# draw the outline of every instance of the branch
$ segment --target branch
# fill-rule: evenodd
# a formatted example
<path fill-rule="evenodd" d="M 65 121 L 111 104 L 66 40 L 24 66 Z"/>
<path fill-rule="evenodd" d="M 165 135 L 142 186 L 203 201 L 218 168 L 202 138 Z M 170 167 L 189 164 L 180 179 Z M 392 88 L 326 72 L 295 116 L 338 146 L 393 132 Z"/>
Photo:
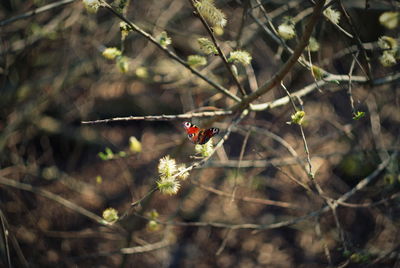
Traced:
<path fill-rule="evenodd" d="M 135 121 L 139 120 L 148 121 L 169 121 L 179 119 L 189 119 L 197 117 L 210 117 L 222 115 L 230 115 L 234 113 L 231 111 L 209 111 L 207 112 L 187 113 L 183 114 L 173 115 L 160 115 L 142 116 L 138 116 L 120 117 L 105 119 L 90 121 L 81 121 L 81 124 L 89 124 L 106 123 L 124 121 Z"/>
<path fill-rule="evenodd" d="M 356 186 L 336 200 L 332 200 L 331 206 L 327 205 L 320 209 L 312 212 L 306 215 L 289 220 L 276 223 L 268 224 L 255 224 L 251 223 L 239 224 L 231 224 L 215 222 L 163 222 L 155 219 L 158 223 L 166 225 L 185 226 L 208 227 L 231 229 L 235 230 L 238 229 L 252 229 L 256 231 L 275 229 L 292 225 L 310 218 L 318 216 L 329 211 L 333 208 L 335 208 L 343 202 L 350 198 L 353 195 L 360 190 L 364 188 L 386 168 L 393 159 L 397 156 L 397 152 L 395 152 L 378 166 L 378 168 L 368 176 L 357 184 Z M 136 216 L 148 219 L 148 218 L 142 215 L 135 213 Z"/>
<path fill-rule="evenodd" d="M 43 6 L 33 10 L 27 12 L 23 14 L 18 15 L 2 21 L 0 21 L 0 27 L 4 26 L 18 20 L 27 18 L 55 8 L 56 8 L 73 2 L 77 0 L 63 0 Z"/>
<path fill-rule="evenodd" d="M 166 234 L 162 240 L 154 243 L 141 246 L 139 246 L 123 248 L 113 251 L 107 252 L 102 252 L 91 254 L 81 256 L 73 258 L 71 259 L 76 260 L 78 260 L 90 258 L 94 258 L 103 256 L 111 256 L 115 254 L 126 254 L 126 255 L 142 253 L 149 252 L 161 249 L 169 246 L 174 244 L 175 242 L 175 238 L 171 232 L 170 234 Z"/>
<path fill-rule="evenodd" d="M 266 93 L 280 83 L 282 80 L 291 69 L 301 55 L 307 45 L 312 32 L 322 12 L 326 0 L 320 0 L 316 5 L 314 9 L 313 13 L 307 25 L 306 25 L 304 33 L 293 53 L 289 59 L 282 67 L 274 77 L 268 81 L 258 89 L 254 92 L 247 96 L 239 103 L 233 106 L 231 110 L 235 111 L 243 109 L 243 107 L 247 107 L 250 103 L 259 97 Z"/>
<path fill-rule="evenodd" d="M 194 163 L 190 166 L 174 175 L 173 178 L 176 178 L 187 172 L 188 172 L 195 168 L 203 165 L 211 158 L 218 148 L 220 148 L 229 137 L 232 130 L 244 117 L 248 115 L 248 111 L 249 110 L 245 109 L 236 120 L 235 119 L 227 129 L 224 135 L 220 141 L 216 144 L 209 156 L 206 157 L 199 161 Z"/>
<path fill-rule="evenodd" d="M 271 200 L 244 196 L 242 197 L 237 197 L 236 195 L 228 193 L 200 183 L 195 181 L 192 181 L 193 184 L 204 190 L 215 194 L 219 196 L 232 199 L 251 203 L 269 206 L 274 206 L 286 208 L 297 209 L 303 209 L 300 207 L 287 202 Z"/>
<path fill-rule="evenodd" d="M 321 80 L 313 83 L 291 94 L 292 97 L 302 97 L 325 85 L 330 83 L 341 82 L 349 82 L 349 75 L 334 75 L 332 74 Z M 395 73 L 397 74 L 390 75 L 377 79 L 370 81 L 366 77 L 360 76 L 352 76 L 350 80 L 354 83 L 358 83 L 363 84 L 371 82 L 373 86 L 378 86 L 383 84 L 395 82 L 400 80 L 400 73 Z M 270 108 L 270 109 L 287 104 L 290 100 L 288 96 L 286 96 L 276 100 L 260 104 L 251 104 L 251 111 L 259 111 L 264 110 Z"/>
<path fill-rule="evenodd" d="M 230 65 L 227 60 L 227 59 L 219 45 L 213 32 L 207 22 L 199 11 L 195 4 L 194 5 L 193 0 L 189 0 L 190 3 L 206 29 L 214 44 L 218 52 L 218 54 L 222 60 L 226 68 L 229 72 L 237 86 L 242 95 L 245 96 L 246 94 L 244 89 L 238 80 L 237 76 L 234 74 Z"/>
<path fill-rule="evenodd" d="M 359 31 L 355 27 L 351 18 L 344 7 L 342 2 L 343 1 L 339 0 L 339 6 L 341 10 L 345 16 L 344 16 L 350 26 L 351 29 L 354 34 L 354 37 L 350 37 L 352 38 L 356 41 L 358 49 L 361 51 L 361 55 L 363 58 L 365 62 L 367 75 L 369 77 L 369 81 L 373 79 L 372 75 L 370 62 L 367 54 L 363 46 L 363 44 L 360 37 L 358 33 Z"/>
<path fill-rule="evenodd" d="M 100 0 L 103 6 L 113 14 L 129 25 L 130 28 L 138 33 L 155 45 L 164 52 L 171 58 L 178 62 L 193 73 L 224 94 L 232 99 L 237 102 L 241 102 L 241 99 L 217 83 L 203 75 L 200 72 L 188 65 L 186 61 L 182 59 L 173 52 L 164 47 L 152 36 L 143 30 L 138 26 L 113 9 L 110 5 L 103 0 Z"/>
<path fill-rule="evenodd" d="M 55 194 L 45 190 L 32 186 L 33 185 L 23 183 L 0 176 L 0 184 L 31 192 L 37 194 L 54 201 L 88 218 L 102 225 L 110 227 L 116 227 L 116 225 L 112 225 L 107 222 L 100 217 L 93 213 L 80 206 L 79 206 L 74 203 Z"/>

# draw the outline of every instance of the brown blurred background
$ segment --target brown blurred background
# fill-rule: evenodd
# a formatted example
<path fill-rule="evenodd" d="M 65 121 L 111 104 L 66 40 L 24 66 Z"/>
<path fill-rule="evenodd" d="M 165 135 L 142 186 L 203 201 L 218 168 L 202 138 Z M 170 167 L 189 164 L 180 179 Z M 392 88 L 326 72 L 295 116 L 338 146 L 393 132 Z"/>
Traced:
<path fill-rule="evenodd" d="M 345 265 L 349 267 L 393 267 L 398 264 L 399 184 L 399 157 L 393 159 L 372 183 L 352 197 L 348 202 L 367 206 L 338 206 L 339 227 L 331 211 L 281 228 L 255 232 L 250 228 L 234 228 L 178 225 L 173 223 L 214 222 L 228 224 L 270 224 L 303 216 L 319 209 L 325 204 L 324 199 L 303 189 L 289 177 L 295 178 L 307 184 L 309 180 L 304 169 L 272 133 L 284 140 L 304 160 L 306 156 L 299 127 L 286 124 L 293 112 L 290 104 L 250 114 L 233 131 L 230 137 L 207 164 L 191 172 L 189 180 L 183 182 L 178 195 L 170 196 L 155 192 L 141 206 L 130 209 L 130 204 L 146 195 L 153 188 L 158 176 L 157 167 L 160 158 L 168 154 L 188 166 L 193 162 L 194 146 L 187 139 L 180 120 L 166 121 L 130 121 L 82 126 L 81 121 L 128 116 L 178 114 L 203 107 L 226 109 L 235 103 L 194 75 L 140 35 L 132 31 L 122 43 L 119 28 L 120 20 L 101 7 L 97 14 L 88 14 L 81 1 L 75 1 L 26 18 L 4 23 L 8 19 L 54 2 L 42 0 L 18 1 L 3 0 L 0 4 L 0 76 L 0 204 L 2 228 L 1 266 L 7 266 L 7 245 L 13 267 L 209 267 L 324 267 Z M 399 79 L 380 85 L 352 84 L 355 110 L 366 112 L 360 120 L 353 119 L 346 83 L 331 83 L 302 98 L 306 117 L 303 126 L 316 179 L 328 197 L 338 198 L 376 170 L 379 164 L 399 149 L 400 110 Z M 248 93 L 253 90 L 251 83 L 261 85 L 274 75 L 290 55 L 259 26 L 252 16 L 268 25 L 256 1 L 216 1 L 216 5 L 226 14 L 228 24 L 218 38 L 225 53 L 237 48 L 247 50 L 253 57 L 251 68 L 238 67 L 240 80 Z M 132 1 L 125 16 L 155 37 L 165 30 L 173 41 L 169 48 L 185 60 L 188 55 L 201 54 L 196 39 L 208 35 L 187 1 Z M 370 47 L 366 52 L 370 60 L 372 78 L 386 78 L 399 73 L 399 64 L 384 68 L 378 60 L 382 52 L 375 43 L 383 35 L 398 37 L 399 28 L 388 30 L 378 22 L 382 12 L 399 10 L 398 1 L 370 1 L 344 3 L 362 43 Z M 320 44 L 320 51 L 312 53 L 312 62 L 333 74 L 348 74 L 353 60 L 349 47 L 357 46 L 357 42 L 347 37 L 326 19 L 321 19 L 313 34 Z M 110 206 L 127 215 L 121 223 L 122 230 L 104 226 L 50 198 L 42 191 L 50 192 L 101 217 L 103 211 Z M 295 17 L 312 6 L 311 1 L 261 1 L 276 27 L 285 16 Z M 241 95 L 218 57 L 207 55 L 208 65 L 197 69 L 239 96 Z M 309 71 L 297 64 L 285 79 L 285 84 L 291 93 L 315 82 Z M 123 74 L 113 61 L 105 59 L 101 54 L 105 47 L 118 47 L 129 61 L 129 70 Z M 162 241 L 168 243 L 142 253 L 122 254 L 120 249 L 154 244 Z M 148 217 L 151 210 L 157 210 L 161 222 L 172 222 L 150 230 L 147 220 L 136 215 Z M 257 104 L 286 96 L 282 88 L 276 88 L 258 99 Z M 129 150 L 129 138 L 135 136 L 142 144 L 141 153 Z M 226 117 L 213 125 L 224 132 L 234 117 Z M 108 147 L 115 153 L 114 159 L 104 160 L 97 156 Z M 367 76 L 359 66 L 366 66 L 361 58 L 352 71 L 354 76 Z M 250 202 L 246 197 L 278 201 L 282 203 Z M 352 30 L 342 14 L 340 26 L 352 34 Z M 300 38 L 305 24 L 304 18 L 295 25 Z M 296 46 L 298 38 L 286 42 L 292 49 Z M 237 167 L 243 149 L 242 169 Z M 194 123 L 201 125 L 205 122 L 198 118 Z M 235 188 L 236 201 L 230 197 Z M 117 156 L 122 150 L 127 156 Z"/>

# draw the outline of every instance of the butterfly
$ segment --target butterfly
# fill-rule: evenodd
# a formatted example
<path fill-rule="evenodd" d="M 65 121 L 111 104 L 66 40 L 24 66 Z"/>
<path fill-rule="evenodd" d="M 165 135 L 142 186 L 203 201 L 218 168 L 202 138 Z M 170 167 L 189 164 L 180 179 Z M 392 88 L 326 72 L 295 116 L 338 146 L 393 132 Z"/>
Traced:
<path fill-rule="evenodd" d="M 183 125 L 188 135 L 189 140 L 193 142 L 195 144 L 203 144 L 207 143 L 210 139 L 212 137 L 219 133 L 219 129 L 217 128 L 202 129 L 198 127 L 190 122 L 184 122 Z"/>

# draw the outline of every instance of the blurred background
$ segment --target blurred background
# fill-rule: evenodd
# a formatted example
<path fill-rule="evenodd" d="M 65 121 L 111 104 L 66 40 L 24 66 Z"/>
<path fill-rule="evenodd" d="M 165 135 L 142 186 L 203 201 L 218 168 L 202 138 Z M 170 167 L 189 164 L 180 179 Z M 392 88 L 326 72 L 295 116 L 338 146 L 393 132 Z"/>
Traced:
<path fill-rule="evenodd" d="M 179 164 L 193 164 L 194 144 L 188 142 L 181 120 L 163 121 L 130 121 L 83 125 L 81 121 L 130 116 L 177 114 L 200 109 L 211 111 L 230 108 L 234 102 L 192 73 L 142 36 L 132 31 L 121 41 L 120 19 L 102 7 L 94 14 L 86 11 L 82 1 L 4 0 L 0 2 L 0 217 L 2 225 L 0 266 L 7 267 L 9 258 L 13 267 L 324 267 L 331 265 L 345 267 L 394 267 L 399 265 L 399 159 L 400 101 L 398 64 L 382 65 L 383 49 L 376 43 L 381 36 L 399 37 L 399 25 L 391 29 L 379 22 L 383 12 L 400 10 L 399 1 L 342 1 L 352 23 L 346 17 L 336 0 L 331 7 L 341 12 L 340 28 L 323 17 L 312 33 L 320 48 L 310 53 L 313 64 L 332 74 L 372 77 L 375 83 L 352 83 L 353 111 L 348 91 L 349 83 L 329 83 L 302 97 L 305 116 L 303 125 L 315 178 L 328 197 L 336 199 L 351 189 L 362 179 L 371 174 L 391 155 L 390 160 L 371 184 L 361 190 L 333 213 L 328 212 L 280 228 L 255 231 L 266 225 L 299 218 L 322 208 L 326 201 L 297 183 L 308 184 L 306 156 L 299 126 L 287 124 L 293 111 L 290 103 L 250 114 L 234 128 L 229 138 L 206 164 L 190 172 L 189 179 L 182 182 L 178 195 L 169 196 L 155 191 L 140 206 L 131 207 L 131 203 L 141 199 L 153 188 L 158 177 L 159 159 L 169 154 Z M 313 6 L 312 1 L 214 1 L 226 16 L 228 26 L 215 32 L 225 54 L 235 49 L 244 49 L 252 55 L 251 66 L 237 66 L 239 80 L 247 92 L 254 91 L 274 75 L 291 54 L 261 26 L 268 27 L 267 17 L 276 28 L 290 17 L 295 18 L 297 37 L 283 42 L 293 49 L 297 44 Z M 197 42 L 199 37 L 207 37 L 207 33 L 188 1 L 146 1 L 132 0 L 123 11 L 127 18 L 155 37 L 166 31 L 173 42 L 167 47 L 185 61 L 189 55 L 201 54 L 207 58 L 209 64 L 196 68 L 204 75 L 222 85 L 236 95 L 241 96 L 219 57 L 202 53 Z M 291 93 L 316 82 L 309 71 L 297 63 L 283 81 Z M 95 220 L 108 208 L 115 208 L 123 217 L 117 229 Z M 125 66 L 101 56 L 106 47 L 117 47 L 124 54 Z M 275 88 L 254 102 L 265 103 L 287 96 L 281 88 Z M 233 115 L 213 123 L 223 133 L 232 122 Z M 46 11 L 17 16 L 44 6 L 50 7 Z M 342 29 L 361 40 L 365 50 L 360 50 L 356 38 L 349 38 Z M 354 120 L 354 111 L 364 112 L 365 116 Z M 206 120 L 197 118 L 191 122 L 203 126 Z M 369 57 L 369 66 L 363 57 L 364 53 Z M 255 224 L 254 229 L 241 224 Z"/>

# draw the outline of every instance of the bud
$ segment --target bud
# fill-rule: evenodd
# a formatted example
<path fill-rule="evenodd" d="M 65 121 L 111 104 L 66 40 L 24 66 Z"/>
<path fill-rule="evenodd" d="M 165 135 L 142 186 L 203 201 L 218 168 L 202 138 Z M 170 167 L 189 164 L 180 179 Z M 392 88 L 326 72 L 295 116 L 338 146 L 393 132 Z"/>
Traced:
<path fill-rule="evenodd" d="M 166 34 L 168 33 L 164 31 L 162 32 L 158 35 L 156 39 L 157 39 L 158 43 L 163 47 L 165 48 L 172 43 L 171 38 Z"/>
<path fill-rule="evenodd" d="M 207 61 L 205 57 L 198 55 L 189 55 L 187 61 L 188 64 L 193 67 L 199 66 L 203 66 L 207 64 Z"/>
<path fill-rule="evenodd" d="M 196 153 L 200 154 L 203 157 L 207 157 L 211 155 L 213 151 L 213 147 L 212 138 L 206 143 L 201 145 L 202 144 L 196 144 L 195 149 Z"/>
<path fill-rule="evenodd" d="M 286 40 L 289 40 L 293 38 L 296 34 L 294 28 L 294 24 L 290 23 L 284 23 L 278 26 L 278 32 L 279 36 Z"/>
<path fill-rule="evenodd" d="M 218 52 L 216 48 L 212 42 L 212 41 L 206 38 L 198 38 L 197 40 L 199 44 L 200 48 L 201 49 L 203 53 L 208 54 L 206 55 L 211 54 L 218 55 Z"/>
<path fill-rule="evenodd" d="M 171 159 L 169 155 L 166 156 L 160 159 L 158 167 L 158 171 L 161 177 L 167 177 L 167 178 L 172 176 L 176 173 L 177 169 L 176 163 L 175 159 Z"/>
<path fill-rule="evenodd" d="M 102 53 L 102 54 L 106 59 L 113 60 L 117 57 L 121 56 L 122 52 L 118 49 L 114 47 L 109 47 L 111 48 L 106 48 Z"/>
<path fill-rule="evenodd" d="M 109 223 L 112 223 L 118 220 L 118 211 L 113 208 L 109 208 L 105 210 L 104 210 L 102 215 L 104 220 Z"/>
<path fill-rule="evenodd" d="M 86 10 L 90 13 L 97 13 L 98 9 L 101 5 L 100 1 L 98 0 L 83 0 L 83 3 Z"/>
<path fill-rule="evenodd" d="M 243 65 L 249 65 L 252 59 L 252 56 L 246 51 L 237 50 L 230 53 L 228 60 L 228 62 L 239 62 Z"/>
<path fill-rule="evenodd" d="M 129 147 L 130 151 L 134 153 L 138 153 L 142 151 L 142 147 L 140 141 L 137 140 L 136 137 L 132 136 L 129 139 Z"/>
<path fill-rule="evenodd" d="M 117 60 L 117 66 L 122 73 L 127 73 L 125 72 L 129 71 L 129 62 L 127 58 L 125 57 L 118 57 Z"/>
<path fill-rule="evenodd" d="M 335 24 L 339 24 L 340 17 L 341 15 L 339 11 L 332 9 L 334 8 L 328 7 L 323 12 L 324 16 L 333 23 Z"/>
<path fill-rule="evenodd" d="M 204 17 L 211 25 L 211 26 L 215 27 L 217 26 L 222 28 L 225 27 L 227 22 L 225 14 L 219 9 L 215 7 L 214 0 L 200 0 L 195 3 L 195 5 L 202 17 Z"/>
<path fill-rule="evenodd" d="M 400 12 L 385 12 L 380 15 L 379 20 L 380 24 L 389 29 L 393 29 L 397 28 L 399 23 L 400 17 Z"/>
<path fill-rule="evenodd" d="M 291 123 L 301 125 L 303 122 L 303 120 L 305 116 L 305 112 L 303 111 L 297 111 L 296 113 L 291 115 Z"/>
<path fill-rule="evenodd" d="M 161 176 L 159 181 L 157 181 L 157 186 L 160 192 L 164 194 L 171 195 L 176 195 L 180 187 L 180 184 L 178 180 L 173 177 L 165 177 Z"/>

